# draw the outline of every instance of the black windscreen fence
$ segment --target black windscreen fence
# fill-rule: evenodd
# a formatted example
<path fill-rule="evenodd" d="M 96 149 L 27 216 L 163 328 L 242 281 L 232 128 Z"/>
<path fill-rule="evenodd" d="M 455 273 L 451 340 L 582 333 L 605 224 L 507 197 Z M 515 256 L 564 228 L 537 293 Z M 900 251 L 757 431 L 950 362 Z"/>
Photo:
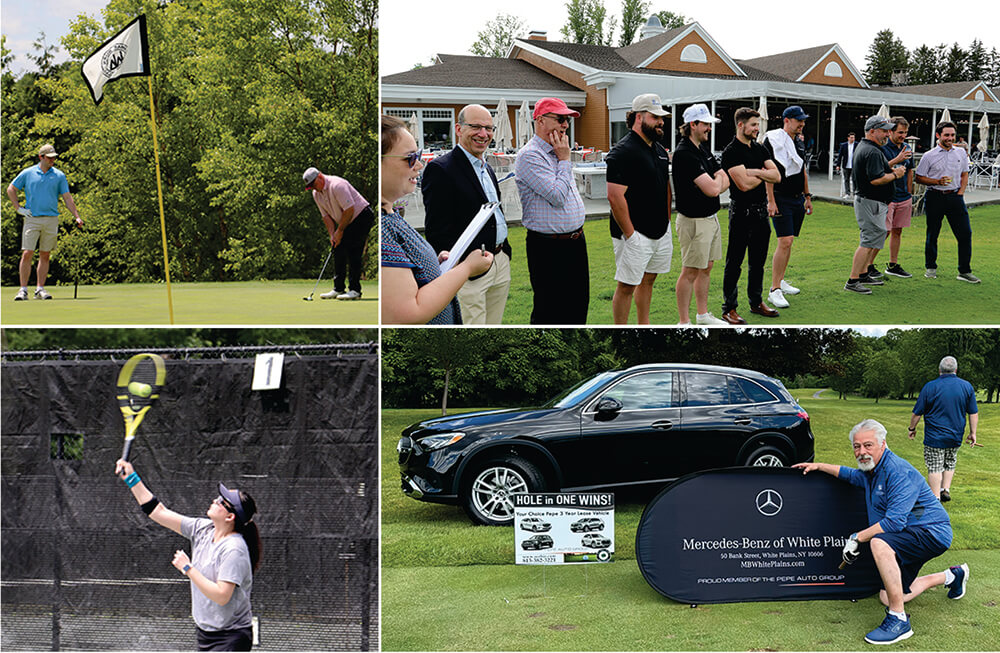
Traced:
<path fill-rule="evenodd" d="M 221 482 L 254 496 L 263 546 L 261 568 L 255 573 L 251 598 L 261 650 L 369 650 L 378 649 L 377 351 L 371 349 L 287 352 L 279 389 L 251 391 L 255 359 L 232 356 L 193 358 L 166 352 L 167 379 L 160 398 L 140 426 L 130 457 L 144 483 L 168 508 L 189 516 L 204 517 Z M 121 453 L 124 427 L 115 398 L 116 376 L 129 351 L 113 360 L 4 360 L 2 368 L 2 563 L 0 589 L 3 614 L 0 645 L 4 650 L 83 649 L 191 650 L 196 646 L 189 583 L 170 563 L 177 548 L 191 553 L 188 540 L 146 518 L 113 468 Z"/>

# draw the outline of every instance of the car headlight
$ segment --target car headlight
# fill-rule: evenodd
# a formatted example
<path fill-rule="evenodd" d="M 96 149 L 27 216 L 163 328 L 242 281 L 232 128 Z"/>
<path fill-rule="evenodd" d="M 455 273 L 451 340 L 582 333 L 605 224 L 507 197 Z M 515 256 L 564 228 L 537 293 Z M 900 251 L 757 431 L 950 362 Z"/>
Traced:
<path fill-rule="evenodd" d="M 452 445 L 465 437 L 465 433 L 459 432 L 453 432 L 429 436 L 421 439 L 419 442 L 420 447 L 426 451 L 431 451 Z"/>

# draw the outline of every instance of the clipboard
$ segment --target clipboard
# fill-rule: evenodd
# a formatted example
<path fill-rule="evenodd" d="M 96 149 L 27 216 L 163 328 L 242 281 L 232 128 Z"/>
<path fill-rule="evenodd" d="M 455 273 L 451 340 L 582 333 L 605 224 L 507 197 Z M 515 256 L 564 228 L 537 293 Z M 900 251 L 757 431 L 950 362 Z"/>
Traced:
<path fill-rule="evenodd" d="M 449 258 L 440 264 L 442 275 L 460 262 L 475 237 L 482 229 L 488 220 L 492 219 L 500 203 L 496 202 L 488 202 L 482 206 L 453 246 L 449 251 Z"/>

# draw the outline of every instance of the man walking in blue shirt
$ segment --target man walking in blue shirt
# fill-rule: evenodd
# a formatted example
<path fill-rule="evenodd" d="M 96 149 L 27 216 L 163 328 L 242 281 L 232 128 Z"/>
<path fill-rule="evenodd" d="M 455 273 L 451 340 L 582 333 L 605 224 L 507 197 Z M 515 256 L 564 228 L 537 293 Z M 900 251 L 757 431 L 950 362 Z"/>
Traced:
<path fill-rule="evenodd" d="M 24 227 L 22 235 L 22 255 L 19 268 L 20 288 L 14 301 L 28 300 L 27 285 L 29 281 L 34 251 L 38 247 L 39 259 L 37 267 L 37 287 L 34 294 L 36 299 L 52 299 L 44 287 L 49 267 L 50 252 L 56 246 L 58 226 L 58 197 L 62 197 L 67 207 L 74 216 L 78 225 L 84 224 L 69 189 L 65 175 L 53 165 L 58 154 L 52 144 L 46 144 L 39 149 L 39 164 L 22 171 L 7 188 L 7 194 L 18 214 L 24 217 Z M 18 194 L 19 189 L 26 192 L 26 207 L 21 207 Z"/>
<path fill-rule="evenodd" d="M 933 493 L 943 502 L 951 501 L 950 490 L 955 471 L 958 451 L 962 443 L 967 415 L 969 424 L 968 440 L 971 446 L 976 446 L 976 434 L 978 422 L 978 409 L 975 397 L 975 390 L 969 382 L 957 377 L 957 360 L 950 355 L 941 360 L 939 367 L 940 376 L 926 384 L 919 394 L 909 425 L 909 437 L 913 439 L 921 416 L 925 417 L 924 438 L 924 457 L 928 472 L 928 483 Z"/>
<path fill-rule="evenodd" d="M 949 588 L 948 598 L 959 599 L 964 596 L 969 574 L 968 564 L 953 566 L 945 571 L 916 577 L 923 564 L 945 552 L 952 543 L 952 531 L 949 517 L 919 472 L 906 460 L 895 455 L 886 445 L 886 428 L 875 420 L 867 419 L 856 425 L 849 434 L 859 469 L 823 463 L 799 463 L 793 466 L 803 470 L 803 474 L 818 470 L 864 489 L 870 527 L 850 535 L 843 550 L 843 560 L 850 564 L 861 554 L 861 544 L 868 543 L 883 583 L 880 600 L 886 607 L 886 616 L 881 625 L 865 635 L 865 641 L 872 644 L 891 644 L 913 636 L 913 630 L 903 605 L 930 588 L 943 585 Z"/>

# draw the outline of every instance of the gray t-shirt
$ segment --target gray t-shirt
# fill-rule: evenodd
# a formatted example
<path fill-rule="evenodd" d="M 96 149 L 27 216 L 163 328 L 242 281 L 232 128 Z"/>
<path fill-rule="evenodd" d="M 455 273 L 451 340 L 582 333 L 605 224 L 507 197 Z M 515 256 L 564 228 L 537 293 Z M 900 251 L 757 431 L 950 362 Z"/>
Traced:
<path fill-rule="evenodd" d="M 191 581 L 192 616 L 197 626 L 205 631 L 229 630 L 251 626 L 251 612 L 250 597 L 253 578 L 249 552 L 242 535 L 235 533 L 223 538 L 218 542 L 213 542 L 214 528 L 211 519 L 184 517 L 181 523 L 181 534 L 192 542 L 191 565 L 211 581 L 227 581 L 236 584 L 229 603 L 221 606 L 209 599 Z"/>

